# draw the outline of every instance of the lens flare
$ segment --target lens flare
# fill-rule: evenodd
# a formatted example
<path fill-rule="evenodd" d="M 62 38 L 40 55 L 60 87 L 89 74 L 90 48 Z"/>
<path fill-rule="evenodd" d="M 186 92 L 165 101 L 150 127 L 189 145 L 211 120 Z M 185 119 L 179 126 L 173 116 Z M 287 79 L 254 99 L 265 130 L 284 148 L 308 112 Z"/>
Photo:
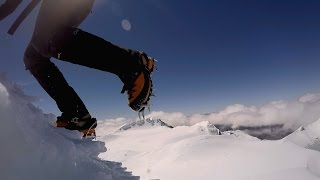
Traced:
<path fill-rule="evenodd" d="M 127 31 L 130 31 L 131 29 L 131 24 L 127 19 L 123 19 L 121 23 L 123 29 Z"/>

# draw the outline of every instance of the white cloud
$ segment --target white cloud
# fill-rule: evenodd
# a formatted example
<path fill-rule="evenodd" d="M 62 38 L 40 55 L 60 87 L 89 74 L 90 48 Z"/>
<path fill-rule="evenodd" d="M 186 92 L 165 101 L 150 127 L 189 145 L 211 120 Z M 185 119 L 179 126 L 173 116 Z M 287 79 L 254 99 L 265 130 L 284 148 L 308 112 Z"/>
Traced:
<path fill-rule="evenodd" d="M 150 117 L 157 119 L 159 118 L 165 120 L 170 120 L 170 125 L 172 126 L 189 125 L 188 122 L 188 117 L 184 114 L 180 112 L 164 113 L 166 112 L 159 111 L 157 112 L 152 112 L 148 115 L 146 116 L 147 118 Z"/>
<path fill-rule="evenodd" d="M 146 117 L 159 118 L 173 126 L 184 125 L 193 125 L 199 122 L 204 121 L 208 121 L 217 124 L 228 124 L 234 127 L 243 126 L 259 126 L 277 124 L 284 124 L 288 128 L 296 128 L 301 125 L 306 125 L 311 123 L 317 120 L 320 116 L 320 94 L 313 94 L 309 93 L 302 96 L 295 101 L 285 101 L 281 100 L 277 101 L 273 101 L 260 107 L 252 106 L 246 106 L 241 104 L 237 104 L 228 106 L 222 110 L 217 112 L 204 114 L 198 114 L 186 115 L 180 112 L 171 112 L 171 113 L 159 111 L 160 112 L 152 112 Z"/>
<path fill-rule="evenodd" d="M 96 130 L 97 132 L 97 134 L 102 134 L 99 132 L 103 132 L 109 134 L 107 133 L 111 133 L 117 130 L 122 126 L 129 122 L 130 120 L 123 118 L 117 118 L 115 119 L 107 119 L 102 121 L 98 121 L 98 125 Z"/>
<path fill-rule="evenodd" d="M 309 93 L 308 93 L 303 96 L 299 98 L 299 102 L 303 103 L 312 102 L 316 102 L 320 100 L 320 93 L 315 94 Z"/>

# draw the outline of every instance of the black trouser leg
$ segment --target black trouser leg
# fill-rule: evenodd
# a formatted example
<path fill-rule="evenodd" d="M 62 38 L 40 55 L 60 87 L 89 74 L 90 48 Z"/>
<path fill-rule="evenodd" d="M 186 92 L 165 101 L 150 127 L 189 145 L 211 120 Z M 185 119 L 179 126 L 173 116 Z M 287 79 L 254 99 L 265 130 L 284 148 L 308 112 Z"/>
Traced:
<path fill-rule="evenodd" d="M 138 55 L 135 51 L 121 48 L 110 43 L 101 38 L 75 28 L 85 19 L 90 12 L 94 1 L 92 0 L 44 0 L 41 5 L 34 32 L 30 44 L 27 49 L 25 55 L 25 65 L 39 82 L 44 89 L 56 102 L 61 112 L 74 116 L 80 117 L 88 112 L 84 104 L 74 90 L 70 87 L 61 73 L 55 65 L 50 60 L 51 56 L 61 60 L 113 73 L 120 77 L 126 74 L 135 72 L 140 68 Z"/>
<path fill-rule="evenodd" d="M 89 33 L 76 28 L 65 29 L 65 32 L 58 35 L 54 39 L 57 41 L 52 41 L 51 45 L 52 55 L 58 59 L 69 62 L 104 71 L 113 73 L 118 75 L 122 74 L 126 74 L 130 73 L 135 72 L 140 68 L 138 55 L 137 51 L 129 49 L 122 48 L 111 43 L 101 38 Z"/>
<path fill-rule="evenodd" d="M 31 41 L 25 53 L 24 61 L 26 67 L 33 75 L 48 94 L 55 100 L 58 107 L 63 114 L 72 117 L 81 117 L 89 112 L 88 111 L 84 104 L 75 91 L 69 85 L 57 67 L 50 61 L 51 55 L 50 46 L 50 42 L 54 40 L 54 37 L 64 31 L 68 27 L 78 27 L 81 22 L 87 17 L 91 10 L 94 0 L 43 0 L 39 12 Z"/>
<path fill-rule="evenodd" d="M 55 100 L 60 111 L 71 118 L 76 117 L 82 117 L 89 113 L 82 101 L 72 87 L 70 87 L 60 71 L 48 58 L 44 57 L 31 46 L 33 45 L 29 45 L 26 51 L 24 60 L 26 65 L 32 74 L 37 80 L 46 92 Z"/>

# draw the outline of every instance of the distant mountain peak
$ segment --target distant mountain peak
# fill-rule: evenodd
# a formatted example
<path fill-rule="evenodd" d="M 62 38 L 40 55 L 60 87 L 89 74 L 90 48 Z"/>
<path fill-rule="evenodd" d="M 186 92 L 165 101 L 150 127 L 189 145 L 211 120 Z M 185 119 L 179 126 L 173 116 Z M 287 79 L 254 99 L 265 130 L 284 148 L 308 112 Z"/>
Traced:
<path fill-rule="evenodd" d="M 145 119 L 139 120 L 129 123 L 128 123 L 123 126 L 119 129 L 120 131 L 125 130 L 127 130 L 135 127 L 150 126 L 162 126 L 170 128 L 174 128 L 173 127 L 164 122 L 160 119 L 156 119 L 149 118 Z"/>

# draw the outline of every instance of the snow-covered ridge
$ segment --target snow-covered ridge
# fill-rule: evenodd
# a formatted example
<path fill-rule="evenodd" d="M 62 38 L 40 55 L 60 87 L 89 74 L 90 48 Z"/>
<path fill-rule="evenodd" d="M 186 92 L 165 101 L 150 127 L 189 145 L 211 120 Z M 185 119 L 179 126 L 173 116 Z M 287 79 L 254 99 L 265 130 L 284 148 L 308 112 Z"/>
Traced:
<path fill-rule="evenodd" d="M 166 123 L 160 119 L 156 119 L 148 118 L 146 119 L 142 119 L 131 122 L 129 122 L 121 126 L 118 130 L 119 131 L 124 131 L 137 128 L 146 127 L 155 127 L 159 126 L 169 128 L 174 128 Z M 199 132 L 204 132 L 208 134 L 215 135 L 222 135 L 222 133 L 216 126 L 208 121 L 202 121 L 204 122 L 200 122 L 192 126 L 189 128 Z M 232 131 L 225 131 L 223 134 L 236 134 L 236 131 L 230 130 Z M 179 126 L 176 128 L 180 128 Z"/>
<path fill-rule="evenodd" d="M 130 122 L 124 125 L 120 128 L 119 129 L 120 131 L 125 130 L 127 130 L 135 127 L 139 127 L 156 126 L 161 126 L 170 128 L 174 128 L 173 127 L 164 122 L 160 119 L 156 119 L 149 118 L 145 119 L 141 119 L 136 121 Z"/>
<path fill-rule="evenodd" d="M 232 125 L 224 124 L 214 124 L 208 121 L 203 121 L 192 125 L 197 127 L 203 131 L 206 131 L 215 135 L 218 134 L 222 134 L 223 132 L 228 133 L 236 132 L 237 131 L 241 131 L 249 135 L 260 139 L 263 140 L 267 139 L 268 140 L 277 140 L 281 139 L 289 134 L 290 134 L 294 131 L 283 127 L 285 126 L 281 124 L 270 125 L 268 126 L 244 126 L 232 127 Z M 161 126 L 171 128 L 175 128 L 172 126 L 167 124 L 167 123 L 160 119 L 146 118 L 147 119 L 143 119 L 125 123 L 120 127 L 117 129 L 120 131 L 131 129 L 133 128 L 146 127 Z"/>
<path fill-rule="evenodd" d="M 308 148 L 313 149 L 320 151 L 320 119 L 315 122 L 307 126 L 302 126 L 296 130 L 296 131 L 284 138 L 285 141 L 289 141 L 294 143 L 300 146 Z"/>

